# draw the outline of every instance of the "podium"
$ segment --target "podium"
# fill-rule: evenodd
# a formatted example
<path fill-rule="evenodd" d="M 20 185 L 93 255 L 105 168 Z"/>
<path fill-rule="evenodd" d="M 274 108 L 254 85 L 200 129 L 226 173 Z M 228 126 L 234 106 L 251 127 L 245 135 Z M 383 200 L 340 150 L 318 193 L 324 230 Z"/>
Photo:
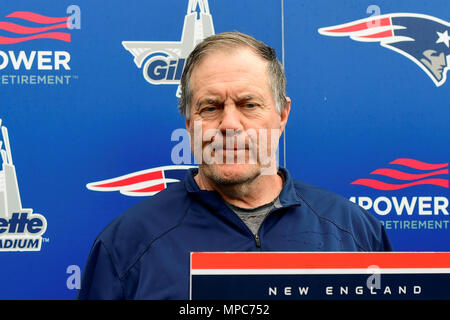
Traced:
<path fill-rule="evenodd" d="M 450 252 L 192 252 L 191 256 L 190 277 L 190 299 L 195 300 L 412 300 L 450 300 Z"/>

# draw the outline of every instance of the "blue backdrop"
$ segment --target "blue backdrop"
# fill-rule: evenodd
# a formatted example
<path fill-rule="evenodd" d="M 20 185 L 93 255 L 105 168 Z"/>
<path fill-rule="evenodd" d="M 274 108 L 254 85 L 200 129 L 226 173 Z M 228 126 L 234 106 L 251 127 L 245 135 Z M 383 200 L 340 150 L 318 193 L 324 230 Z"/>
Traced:
<path fill-rule="evenodd" d="M 72 299 L 76 296 L 77 275 L 82 269 L 94 239 L 107 224 L 127 208 L 144 198 L 140 196 L 122 194 L 120 188 L 88 188 L 86 184 L 112 179 L 144 170 L 173 165 L 170 152 L 179 141 L 171 141 L 172 131 L 185 125 L 177 110 L 176 84 L 151 84 L 143 76 L 144 68 L 138 66 L 122 42 L 143 41 L 143 55 L 152 53 L 152 42 L 180 42 L 185 18 L 190 9 L 203 13 L 202 22 L 212 17 L 214 33 L 235 30 L 250 34 L 274 47 L 285 66 L 288 84 L 287 91 L 292 100 L 290 119 L 280 149 L 280 164 L 285 164 L 294 177 L 331 190 L 359 203 L 384 223 L 395 249 L 401 251 L 450 251 L 448 165 L 450 157 L 449 145 L 450 91 L 445 79 L 450 60 L 449 43 L 450 4 L 448 0 L 368 1 L 345 0 L 339 1 L 259 0 L 159 1 L 49 1 L 3 0 L 0 12 L 0 117 L 2 121 L 2 164 L 0 178 L 0 299 Z M 24 231 L 8 229 L 7 223 L 14 212 L 27 212 L 41 222 Z M 423 56 L 414 60 L 410 52 L 400 52 L 379 44 L 395 44 L 401 31 L 410 32 L 408 43 Z M 432 20 L 434 29 L 411 27 Z M 19 238 L 39 241 L 21 248 Z"/>

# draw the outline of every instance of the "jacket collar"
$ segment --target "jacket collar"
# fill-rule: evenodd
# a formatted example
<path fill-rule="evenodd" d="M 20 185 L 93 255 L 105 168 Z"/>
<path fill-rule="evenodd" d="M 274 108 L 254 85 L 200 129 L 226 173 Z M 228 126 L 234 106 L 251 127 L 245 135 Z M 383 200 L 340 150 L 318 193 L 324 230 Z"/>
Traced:
<path fill-rule="evenodd" d="M 194 177 L 198 172 L 198 168 L 194 168 L 187 171 L 186 177 L 184 181 L 185 187 L 188 193 L 199 201 L 212 207 L 216 209 L 222 208 L 225 204 L 219 193 L 215 191 L 211 191 L 201 190 L 194 179 Z M 279 170 L 283 175 L 285 179 L 284 183 L 283 188 L 279 196 L 280 202 L 283 207 L 296 206 L 301 205 L 301 197 L 297 194 L 294 183 L 294 180 L 289 173 L 287 169 L 280 167 L 279 166 Z"/>

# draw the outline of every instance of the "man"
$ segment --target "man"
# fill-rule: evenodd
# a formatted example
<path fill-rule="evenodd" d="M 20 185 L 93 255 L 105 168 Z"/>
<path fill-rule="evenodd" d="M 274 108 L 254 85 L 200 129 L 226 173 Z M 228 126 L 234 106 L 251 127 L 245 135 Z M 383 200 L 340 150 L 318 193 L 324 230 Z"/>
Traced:
<path fill-rule="evenodd" d="M 85 268 L 79 299 L 187 299 L 189 295 L 189 278 L 190 252 L 197 251 L 377 251 L 392 250 L 385 232 L 378 221 L 358 206 L 332 193 L 293 179 L 285 168 L 276 168 L 275 153 L 279 138 L 287 123 L 291 101 L 285 95 L 285 75 L 273 49 L 247 35 L 231 32 L 208 37 L 194 49 L 187 60 L 181 81 L 182 91 L 180 110 L 186 117 L 186 127 L 190 134 L 193 152 L 200 168 L 191 170 L 183 181 L 138 204 L 113 221 L 96 239 Z"/>

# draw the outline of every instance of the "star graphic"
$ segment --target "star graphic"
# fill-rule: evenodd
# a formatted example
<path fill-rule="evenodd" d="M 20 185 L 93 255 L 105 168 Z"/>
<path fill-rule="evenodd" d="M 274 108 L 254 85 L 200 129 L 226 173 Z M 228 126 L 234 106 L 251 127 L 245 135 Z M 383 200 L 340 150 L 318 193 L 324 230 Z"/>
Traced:
<path fill-rule="evenodd" d="M 446 31 L 441 33 L 442 32 L 437 32 L 439 38 L 438 39 L 436 42 L 436 44 L 439 43 L 443 43 L 448 47 L 450 47 L 450 37 L 447 30 Z"/>

